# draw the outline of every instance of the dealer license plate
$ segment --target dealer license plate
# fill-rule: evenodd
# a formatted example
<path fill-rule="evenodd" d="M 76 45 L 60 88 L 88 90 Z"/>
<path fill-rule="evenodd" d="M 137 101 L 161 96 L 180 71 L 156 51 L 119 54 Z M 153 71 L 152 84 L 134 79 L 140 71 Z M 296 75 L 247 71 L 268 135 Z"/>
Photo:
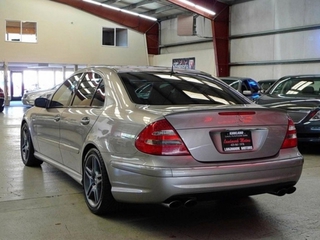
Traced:
<path fill-rule="evenodd" d="M 234 151 L 243 151 L 252 150 L 253 148 L 251 133 L 251 131 L 245 130 L 238 130 L 236 131 L 231 131 L 221 132 L 221 137 L 223 150 L 227 152 Z"/>

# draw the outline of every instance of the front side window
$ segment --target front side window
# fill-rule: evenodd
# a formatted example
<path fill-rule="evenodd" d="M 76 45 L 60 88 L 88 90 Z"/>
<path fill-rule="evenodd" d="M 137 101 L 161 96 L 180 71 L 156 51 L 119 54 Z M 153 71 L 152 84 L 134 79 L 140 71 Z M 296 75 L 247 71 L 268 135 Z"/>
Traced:
<path fill-rule="evenodd" d="M 21 42 L 28 42 L 33 43 L 37 42 L 37 23 L 35 22 L 21 21 L 8 21 L 7 19 L 6 24 L 6 32 L 5 39 L 6 41 Z"/>
<path fill-rule="evenodd" d="M 73 101 L 72 106 L 90 106 L 92 102 L 95 93 L 98 86 L 101 82 L 102 81 L 102 77 L 98 74 L 93 72 L 88 72 L 84 74 L 84 75 L 81 82 L 78 86 L 78 87 L 75 91 L 74 97 Z"/>

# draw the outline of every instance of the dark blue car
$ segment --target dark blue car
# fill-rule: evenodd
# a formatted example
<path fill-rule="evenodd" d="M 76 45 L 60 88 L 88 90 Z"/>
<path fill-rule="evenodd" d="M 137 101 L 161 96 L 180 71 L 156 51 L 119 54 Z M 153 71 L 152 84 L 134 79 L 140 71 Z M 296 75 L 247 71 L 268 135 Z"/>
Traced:
<path fill-rule="evenodd" d="M 294 120 L 297 131 L 297 135 L 299 143 L 320 143 L 320 75 L 294 75 L 292 76 L 286 76 L 279 79 L 259 98 L 255 100 L 256 103 L 265 106 L 275 108 L 280 108 L 286 110 L 290 117 Z"/>

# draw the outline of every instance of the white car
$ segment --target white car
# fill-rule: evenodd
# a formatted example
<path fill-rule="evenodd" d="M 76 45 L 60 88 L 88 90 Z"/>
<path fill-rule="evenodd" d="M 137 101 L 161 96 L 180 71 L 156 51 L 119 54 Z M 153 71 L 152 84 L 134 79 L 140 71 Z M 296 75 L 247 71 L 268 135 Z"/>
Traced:
<path fill-rule="evenodd" d="M 25 93 L 21 99 L 21 100 L 24 105 L 29 105 L 33 106 L 34 104 L 35 99 L 39 97 L 49 98 L 60 85 L 60 84 L 53 87 L 54 88 L 46 89 L 40 89 L 28 92 Z"/>

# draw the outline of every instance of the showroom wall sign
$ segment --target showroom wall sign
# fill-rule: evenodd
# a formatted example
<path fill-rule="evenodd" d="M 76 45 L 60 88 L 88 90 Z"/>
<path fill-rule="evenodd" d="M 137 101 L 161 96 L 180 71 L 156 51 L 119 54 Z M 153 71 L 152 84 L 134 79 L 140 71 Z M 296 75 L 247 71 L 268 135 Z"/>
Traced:
<path fill-rule="evenodd" d="M 195 58 L 193 57 L 191 58 L 182 58 L 174 59 L 172 60 L 172 64 L 173 68 L 188 69 L 195 69 Z"/>

